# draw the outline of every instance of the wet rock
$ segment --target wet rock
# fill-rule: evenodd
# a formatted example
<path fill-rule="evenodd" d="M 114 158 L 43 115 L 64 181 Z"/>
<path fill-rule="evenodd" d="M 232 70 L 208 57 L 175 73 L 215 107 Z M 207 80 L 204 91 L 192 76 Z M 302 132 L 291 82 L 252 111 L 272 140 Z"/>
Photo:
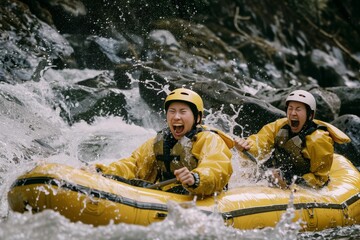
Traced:
<path fill-rule="evenodd" d="M 108 73 L 106 72 L 91 79 L 84 80 L 73 86 L 62 89 L 58 89 L 54 90 L 58 93 L 59 108 L 61 109 L 60 116 L 71 125 L 76 122 L 83 120 L 91 124 L 97 116 L 120 116 L 124 118 L 124 120 L 128 120 L 128 114 L 126 110 L 126 100 L 124 95 L 117 89 L 113 88 L 116 84 Z"/>
<path fill-rule="evenodd" d="M 360 120 L 359 116 L 347 114 L 349 115 L 345 115 L 341 116 L 332 122 L 331 123 L 338 128 L 348 135 L 351 140 L 351 142 L 346 144 L 339 144 L 335 143 L 334 148 L 335 146 L 335 151 L 345 156 L 350 160 L 358 167 L 360 167 L 360 134 L 359 136 L 360 128 Z"/>
<path fill-rule="evenodd" d="M 327 90 L 334 93 L 340 98 L 341 104 L 339 115 L 352 114 L 359 116 L 360 116 L 360 87 L 350 87 L 340 86 L 338 87 L 326 88 L 326 91 Z"/>
<path fill-rule="evenodd" d="M 187 87 L 197 92 L 202 96 L 206 110 L 205 116 L 210 113 L 213 116 L 220 116 L 216 119 L 207 119 L 207 122 L 214 126 L 218 125 L 223 129 L 228 131 L 232 134 L 239 135 L 248 135 L 257 132 L 265 124 L 285 116 L 284 112 L 274 107 L 267 102 L 250 95 L 240 89 L 231 86 L 220 81 L 215 81 L 202 76 L 196 76 L 196 80 L 192 75 L 189 76 L 174 72 L 167 72 L 167 75 L 163 72 L 149 71 L 144 71 L 142 76 L 144 78 L 140 85 L 140 94 L 150 106 L 160 112 L 163 108 L 163 103 L 167 93 L 162 89 L 175 89 L 181 87 Z"/>
<path fill-rule="evenodd" d="M 141 74 L 141 71 L 137 70 L 137 68 L 130 64 L 119 64 L 114 67 L 114 80 L 116 83 L 117 88 L 122 89 L 130 89 L 137 85 L 137 82 Z"/>
<path fill-rule="evenodd" d="M 318 83 L 321 87 L 344 86 L 345 84 L 345 77 L 347 74 L 347 70 L 344 64 L 334 57 L 325 52 L 318 49 L 314 49 L 308 57 L 309 58 L 305 59 L 306 63 L 303 63 L 303 71 L 310 76 L 317 79 Z"/>
<path fill-rule="evenodd" d="M 51 66 L 54 62 L 58 63 L 56 67 L 60 67 L 66 65 L 67 58 L 71 58 L 73 50 L 63 36 L 58 33 L 57 30 L 51 27 L 34 16 L 27 5 L 19 1 L 13 1 L 5 0 L 0 2 L 1 28 L 0 43 L 0 60 L 3 69 L 2 80 L 11 83 L 26 81 L 31 80 L 37 68 L 41 71 L 38 66 L 42 66 L 41 62 L 47 62 L 47 66 Z"/>
<path fill-rule="evenodd" d="M 315 85 L 305 85 L 307 86 L 289 88 L 285 89 L 263 89 L 257 92 L 256 96 L 262 99 L 276 107 L 282 110 L 286 111 L 285 101 L 287 97 L 291 92 L 295 90 L 300 89 L 308 91 L 313 94 L 316 100 L 317 104 L 317 108 L 315 118 L 325 121 L 331 121 L 335 119 L 339 115 L 340 109 L 340 100 L 338 96 L 332 92 L 326 90 Z"/>
<path fill-rule="evenodd" d="M 284 115 L 284 99 L 291 90 L 299 88 L 311 91 L 317 99 L 318 105 L 316 117 L 329 122 L 346 113 L 358 114 L 358 90 L 340 89 L 345 86 L 359 86 L 359 61 L 358 53 L 360 31 L 356 24 L 360 18 L 356 15 L 357 1 L 322 1 L 321 6 L 315 1 L 284 1 L 274 5 L 272 1 L 266 0 L 259 2 L 246 0 L 218 2 L 214 1 L 185 1 L 180 5 L 175 1 L 129 1 L 125 0 L 107 1 L 34 1 L 2 0 L 0 4 L 0 82 L 19 83 L 29 80 L 40 81 L 43 73 L 50 65 L 54 68 L 84 68 L 101 69 L 113 71 L 109 86 L 106 78 L 85 81 L 70 89 L 61 89 L 65 95 L 60 96 L 72 111 L 61 113 L 71 123 L 82 119 L 91 122 L 94 117 L 103 113 L 126 115 L 125 104 L 118 89 L 129 89 L 139 83 L 141 95 L 156 113 L 161 113 L 164 98 L 169 90 L 181 86 L 187 86 L 200 92 L 209 111 L 229 113 L 229 119 L 222 119 L 220 124 L 230 131 L 245 135 L 256 131 L 264 124 Z M 123 110 L 116 110 L 114 106 L 122 106 Z M 236 122 L 235 126 L 231 126 L 230 121 Z M 109 101 L 115 101 L 113 106 Z M 99 110 L 103 105 L 104 111 Z"/>
<path fill-rule="evenodd" d="M 317 105 L 317 109 L 315 115 L 315 117 L 324 121 L 330 122 L 332 121 L 339 116 L 341 102 L 338 96 L 337 95 L 322 88 L 315 88 L 310 91 L 314 96 L 316 100 Z"/>

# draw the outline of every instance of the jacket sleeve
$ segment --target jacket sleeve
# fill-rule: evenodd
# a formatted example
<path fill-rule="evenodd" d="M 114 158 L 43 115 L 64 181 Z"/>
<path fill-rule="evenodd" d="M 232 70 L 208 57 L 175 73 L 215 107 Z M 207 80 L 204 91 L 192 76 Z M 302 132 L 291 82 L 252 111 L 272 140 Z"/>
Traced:
<path fill-rule="evenodd" d="M 320 187 L 324 185 L 329 179 L 328 175 L 332 165 L 333 159 L 334 150 L 333 143 L 333 139 L 329 136 L 329 132 L 321 130 L 317 130 L 310 135 L 306 136 L 306 147 L 302 152 L 305 158 L 310 159 L 310 172 L 302 176 L 308 185 L 314 187 Z"/>
<path fill-rule="evenodd" d="M 156 178 L 156 166 L 155 168 L 156 161 L 153 149 L 154 137 L 143 144 L 131 154 L 131 156 L 127 158 L 121 159 L 106 166 L 102 164 L 96 164 L 96 168 L 100 169 L 104 174 L 116 175 L 129 179 L 137 178 L 152 182 L 154 182 Z"/>
<path fill-rule="evenodd" d="M 249 141 L 251 145 L 249 152 L 254 156 L 260 160 L 267 159 L 270 155 L 274 147 L 274 143 L 276 135 L 280 128 L 283 127 L 286 123 L 286 118 L 282 118 L 274 122 L 269 123 L 262 127 L 258 133 L 252 135 L 247 138 L 247 141 Z M 244 156 L 244 158 L 248 158 L 246 157 Z"/>
<path fill-rule="evenodd" d="M 198 134 L 196 140 L 193 144 L 192 153 L 198 161 L 198 166 L 191 171 L 199 174 L 200 180 L 199 186 L 195 188 L 188 187 L 187 190 L 193 194 L 202 195 L 210 195 L 216 192 L 221 192 L 228 182 L 232 174 L 232 165 L 231 160 L 232 154 L 230 150 L 222 138 L 217 134 L 210 131 L 205 131 Z"/>

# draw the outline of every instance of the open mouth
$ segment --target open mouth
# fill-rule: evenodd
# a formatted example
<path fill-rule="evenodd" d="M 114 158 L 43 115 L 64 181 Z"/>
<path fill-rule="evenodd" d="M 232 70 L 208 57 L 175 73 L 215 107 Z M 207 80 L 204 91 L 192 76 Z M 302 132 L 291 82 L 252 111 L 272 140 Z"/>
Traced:
<path fill-rule="evenodd" d="M 289 121 L 291 122 L 291 127 L 298 127 L 300 123 L 298 120 L 293 120 Z"/>
<path fill-rule="evenodd" d="M 184 130 L 184 126 L 182 125 L 173 125 L 174 132 L 178 134 L 180 133 Z"/>

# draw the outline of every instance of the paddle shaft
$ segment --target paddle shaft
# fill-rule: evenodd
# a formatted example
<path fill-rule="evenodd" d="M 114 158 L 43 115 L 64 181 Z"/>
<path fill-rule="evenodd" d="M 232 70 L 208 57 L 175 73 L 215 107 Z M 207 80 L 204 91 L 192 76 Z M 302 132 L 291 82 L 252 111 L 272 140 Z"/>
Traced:
<path fill-rule="evenodd" d="M 257 164 L 258 164 L 258 161 L 257 160 L 252 154 L 245 150 L 245 151 L 242 152 L 252 161 Z"/>
<path fill-rule="evenodd" d="M 176 178 L 172 178 L 172 179 L 167 180 L 151 185 L 146 187 L 146 188 L 151 189 L 155 189 L 161 187 L 177 182 L 177 179 Z"/>
<path fill-rule="evenodd" d="M 156 189 L 160 187 L 161 187 L 177 182 L 177 179 L 176 178 L 172 178 L 172 179 L 167 180 L 151 185 L 146 187 L 146 188 L 151 189 Z M 244 154 L 248 157 L 249 157 L 249 159 L 257 164 L 258 164 L 258 162 L 256 158 L 250 153 L 246 151 L 243 151 Z"/>
<path fill-rule="evenodd" d="M 270 159 L 268 159 L 260 163 L 259 162 L 252 154 L 247 151 L 243 151 L 244 154 L 252 161 L 257 164 L 258 167 L 263 170 L 266 170 L 266 168 L 264 164 Z"/>

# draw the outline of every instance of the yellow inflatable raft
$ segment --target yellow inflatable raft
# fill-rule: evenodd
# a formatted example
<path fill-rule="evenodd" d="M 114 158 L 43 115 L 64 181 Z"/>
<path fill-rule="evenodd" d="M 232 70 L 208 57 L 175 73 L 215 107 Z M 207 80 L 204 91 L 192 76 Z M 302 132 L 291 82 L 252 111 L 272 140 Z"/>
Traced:
<path fill-rule="evenodd" d="M 8 193 L 9 206 L 16 212 L 23 212 L 30 210 L 37 212 L 46 209 L 51 209 L 58 212 L 72 221 L 79 221 L 97 226 L 109 224 L 110 222 L 146 225 L 163 220 L 167 215 L 167 201 L 184 202 L 192 201 L 194 197 L 138 187 L 104 177 L 98 174 L 89 173 L 74 167 L 57 164 L 44 164 L 21 176 L 15 181 Z M 312 189 L 296 186 L 293 190 L 293 202 L 296 213 L 294 221 L 301 219 L 305 222 L 303 227 L 305 231 L 313 231 L 340 226 L 346 226 L 360 223 L 360 173 L 347 159 L 340 155 L 335 155 L 328 185 L 319 190 Z M 216 209 L 224 217 L 224 223 L 239 229 L 251 229 L 267 227 L 274 227 L 288 207 L 291 190 L 284 190 L 262 186 L 233 188 L 216 196 L 216 204 L 214 197 L 196 200 L 196 207 L 205 212 L 210 213 Z"/>

